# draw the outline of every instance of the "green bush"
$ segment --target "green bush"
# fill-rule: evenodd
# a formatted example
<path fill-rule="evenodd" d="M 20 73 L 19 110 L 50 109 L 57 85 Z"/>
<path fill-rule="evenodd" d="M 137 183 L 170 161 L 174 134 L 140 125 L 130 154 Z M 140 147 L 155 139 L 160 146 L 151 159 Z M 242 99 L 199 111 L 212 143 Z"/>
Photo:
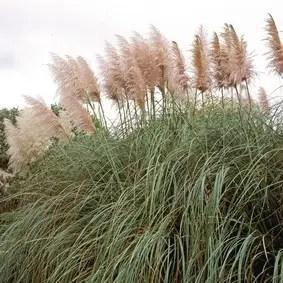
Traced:
<path fill-rule="evenodd" d="M 17 108 L 7 109 L 5 108 L 0 110 L 0 168 L 3 169 L 7 169 L 8 165 L 9 157 L 8 159 L 7 152 L 8 146 L 6 142 L 6 139 L 4 129 L 4 120 L 5 118 L 9 119 L 14 123 L 15 123 L 16 117 L 18 114 L 18 110 Z"/>
<path fill-rule="evenodd" d="M 108 136 L 101 132 L 93 136 L 77 136 L 69 145 L 55 145 L 43 159 L 36 163 L 25 180 L 15 180 L 11 187 L 12 192 L 2 203 L 16 201 L 16 209 L 0 214 L 0 282 L 204 282 L 279 282 L 283 274 L 283 232 L 282 195 L 283 167 L 282 126 L 274 119 L 262 116 L 259 112 L 247 113 L 229 109 L 207 108 L 193 115 L 183 110 L 175 110 L 172 115 L 152 121 L 123 138 Z"/>

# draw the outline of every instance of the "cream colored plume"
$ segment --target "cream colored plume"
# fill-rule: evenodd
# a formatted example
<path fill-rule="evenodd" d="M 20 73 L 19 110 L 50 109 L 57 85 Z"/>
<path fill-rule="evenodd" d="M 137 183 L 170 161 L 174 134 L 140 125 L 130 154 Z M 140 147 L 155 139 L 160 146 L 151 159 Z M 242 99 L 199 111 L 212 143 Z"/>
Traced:
<path fill-rule="evenodd" d="M 86 109 L 84 108 L 79 99 L 72 95 L 68 93 L 65 93 L 60 96 L 60 103 L 65 110 L 67 111 L 69 116 L 71 120 L 77 128 L 84 131 L 88 133 L 93 133 L 95 132 L 95 128 L 90 115 Z"/>
<path fill-rule="evenodd" d="M 230 86 L 230 81 L 229 58 L 228 51 L 225 47 L 220 41 L 218 36 L 215 32 L 214 35 L 211 45 L 211 52 L 212 72 L 214 80 L 215 85 L 217 88 L 221 88 Z"/>
<path fill-rule="evenodd" d="M 279 33 L 274 20 L 272 16 L 270 14 L 269 17 L 266 21 L 268 23 L 266 24 L 267 38 L 266 38 L 268 45 L 269 49 L 268 56 L 269 61 L 269 65 L 273 71 L 281 75 L 283 74 L 283 45 L 280 38 Z"/>
<path fill-rule="evenodd" d="M 230 80 L 233 85 L 237 85 L 244 81 L 248 81 L 252 78 L 253 74 L 253 69 L 252 62 L 250 54 L 248 54 L 247 49 L 247 44 L 243 38 L 243 37 L 239 38 L 233 26 L 229 24 L 229 28 L 226 31 L 230 33 L 226 37 L 230 37 L 229 42 L 230 46 L 226 48 L 230 51 L 228 51 L 229 60 L 230 76 Z"/>
<path fill-rule="evenodd" d="M 5 129 L 7 140 L 9 147 L 8 152 L 7 152 L 10 157 L 9 164 L 13 171 L 17 172 L 24 168 L 28 166 L 39 158 L 46 150 L 50 144 L 50 140 L 45 136 L 40 136 L 36 134 L 36 128 L 33 124 L 34 120 L 34 116 L 32 112 L 28 109 L 21 111 L 19 116 L 17 120 L 17 127 L 12 124 L 9 120 L 5 120 Z"/>
<path fill-rule="evenodd" d="M 123 88 L 117 82 L 115 79 L 115 76 L 112 71 L 113 68 L 110 67 L 111 65 L 107 63 L 105 59 L 101 56 L 97 56 L 97 59 L 101 70 L 102 78 L 102 85 L 104 90 L 107 97 L 115 103 L 115 104 L 120 102 L 119 101 L 123 100 L 123 96 L 124 92 Z"/>
<path fill-rule="evenodd" d="M 258 91 L 258 94 L 259 104 L 261 108 L 264 112 L 269 112 L 270 110 L 270 105 L 269 103 L 267 94 L 264 88 L 262 87 L 260 87 Z"/>
<path fill-rule="evenodd" d="M 22 110 L 17 118 L 17 126 L 14 126 L 9 120 L 5 120 L 5 130 L 9 147 L 8 152 L 10 156 L 10 166 L 14 171 L 18 171 L 29 165 L 43 155 L 50 145 L 52 138 L 57 138 L 60 140 L 68 140 L 71 134 L 69 130 L 64 127 L 59 118 L 45 104 L 41 99 L 36 99 L 28 96 L 24 98 L 29 106 Z"/>
<path fill-rule="evenodd" d="M 5 171 L 0 168 L 0 193 L 6 190 L 9 185 L 9 181 L 14 177 L 14 175 Z"/>
<path fill-rule="evenodd" d="M 79 66 L 80 73 L 79 71 L 81 81 L 84 89 L 85 90 L 88 97 L 91 101 L 100 101 L 100 92 L 98 82 L 93 71 L 83 57 L 80 56 L 76 58 Z"/>
<path fill-rule="evenodd" d="M 29 142 L 28 138 L 27 140 L 26 138 L 26 143 L 24 137 L 22 137 L 19 129 L 15 126 L 12 123 L 9 119 L 5 119 L 4 122 L 6 139 L 9 146 L 7 153 L 10 157 L 9 161 L 9 165 L 15 172 L 20 170 L 25 164 L 29 162 L 28 158 L 26 156 L 30 155 L 24 150 L 27 149 L 23 146 Z M 28 147 L 27 150 L 31 150 Z"/>
<path fill-rule="evenodd" d="M 71 136 L 71 132 L 69 128 L 65 128 L 58 117 L 45 103 L 41 98 L 36 99 L 29 96 L 25 96 L 25 100 L 29 107 L 23 111 L 29 111 L 33 118 L 33 126 L 37 129 L 35 133 L 41 137 L 47 136 L 45 137 L 48 139 L 52 137 L 56 137 L 60 139 L 67 139 Z"/>
<path fill-rule="evenodd" d="M 135 32 L 133 36 L 132 37 L 132 41 L 131 46 L 133 55 L 137 63 L 137 64 L 141 71 L 143 78 L 144 81 L 148 90 L 152 92 L 154 91 L 154 88 L 158 86 L 160 82 L 160 70 L 159 66 L 155 63 L 155 55 L 153 46 L 151 46 L 149 42 L 139 34 Z"/>
<path fill-rule="evenodd" d="M 100 92 L 98 83 L 96 78 L 93 72 L 86 61 L 83 57 L 79 57 L 76 59 L 70 56 L 66 56 L 66 59 L 62 58 L 56 54 L 52 54 L 53 63 L 49 65 L 49 67 L 54 77 L 55 81 L 58 85 L 58 92 L 60 95 L 67 92 L 72 94 L 76 96 L 84 102 L 95 101 L 100 101 Z"/>
<path fill-rule="evenodd" d="M 164 89 L 167 81 L 168 81 L 168 69 L 170 62 L 169 49 L 169 45 L 168 41 L 155 26 L 152 25 L 150 31 L 149 45 L 152 47 L 153 56 L 154 60 L 154 64 L 159 68 L 158 80 L 158 84 L 159 88 Z"/>
<path fill-rule="evenodd" d="M 195 39 L 193 43 L 192 54 L 193 72 L 194 76 L 193 81 L 194 87 L 202 92 L 204 92 L 210 89 L 212 85 L 211 72 L 210 58 L 207 45 L 206 38 L 203 31 L 202 26 L 197 34 L 195 35 Z"/>
<path fill-rule="evenodd" d="M 140 69 L 134 56 L 133 51 L 130 44 L 123 36 L 117 35 L 118 43 L 120 48 L 121 62 L 121 67 L 123 75 L 125 82 L 125 93 L 128 99 L 136 101 L 140 108 L 144 109 L 145 96 L 146 92 L 146 85 Z"/>
<path fill-rule="evenodd" d="M 98 56 L 98 59 L 102 75 L 103 86 L 106 93 L 107 97 L 114 101 L 116 103 L 123 102 L 125 99 L 125 92 L 126 84 L 123 70 L 122 69 L 122 61 L 120 56 L 115 48 L 110 43 L 106 42 L 105 51 L 105 58 Z"/>
<path fill-rule="evenodd" d="M 54 77 L 54 79 L 58 86 L 57 92 L 60 94 L 66 92 L 68 92 L 77 96 L 81 99 L 85 99 L 85 95 L 83 87 L 79 77 L 79 67 L 75 59 L 69 56 L 65 59 L 55 54 L 52 54 L 52 59 L 53 63 L 48 65 Z"/>
<path fill-rule="evenodd" d="M 168 87 L 171 91 L 170 92 L 174 94 L 181 95 L 183 95 L 188 90 L 189 86 L 189 82 L 190 80 L 188 75 L 186 72 L 186 67 L 185 60 L 182 53 L 177 44 L 175 41 L 172 41 L 170 52 L 170 61 L 169 70 Z"/>

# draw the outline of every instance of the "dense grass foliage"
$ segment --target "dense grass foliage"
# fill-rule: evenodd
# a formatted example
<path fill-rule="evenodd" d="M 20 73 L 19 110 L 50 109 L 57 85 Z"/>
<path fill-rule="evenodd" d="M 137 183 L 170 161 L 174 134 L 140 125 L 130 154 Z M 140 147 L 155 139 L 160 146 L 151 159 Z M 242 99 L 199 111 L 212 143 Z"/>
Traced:
<path fill-rule="evenodd" d="M 44 158 L 35 164 L 24 179 L 16 179 L 12 185 L 10 195 L 0 201 L 7 209 L 0 214 L 1 225 L 0 236 L 0 282 L 198 282 L 280 282 L 283 272 L 283 224 L 282 203 L 283 163 L 283 128 L 277 119 L 265 116 L 257 112 L 247 113 L 243 110 L 227 108 L 207 107 L 195 113 L 175 109 L 172 114 L 149 122 L 122 139 L 118 133 L 109 136 L 101 131 L 92 136 L 78 136 L 67 145 L 57 145 L 50 149 Z"/>
<path fill-rule="evenodd" d="M 6 119 L 6 118 L 12 121 L 13 124 L 15 124 L 16 118 L 19 112 L 17 108 L 8 109 L 6 108 L 2 108 L 4 109 L 0 109 L 0 169 L 7 169 L 8 165 L 8 161 L 9 159 L 7 153 L 7 151 L 8 147 L 4 130 L 4 119 Z"/>

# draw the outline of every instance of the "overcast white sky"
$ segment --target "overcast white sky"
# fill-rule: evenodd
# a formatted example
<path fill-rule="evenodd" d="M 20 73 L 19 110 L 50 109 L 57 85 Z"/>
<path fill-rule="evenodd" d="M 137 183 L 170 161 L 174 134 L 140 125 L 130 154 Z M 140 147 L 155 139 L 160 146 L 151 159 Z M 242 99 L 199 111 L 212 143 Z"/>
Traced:
<path fill-rule="evenodd" d="M 201 23 L 209 33 L 213 31 L 221 31 L 224 22 L 232 23 L 238 32 L 245 35 L 250 51 L 254 53 L 258 75 L 254 83 L 263 85 L 269 92 L 281 84 L 280 79 L 276 79 L 262 74 L 266 71 L 266 61 L 263 55 L 266 50 L 263 42 L 265 19 L 268 13 L 272 14 L 281 30 L 283 30 L 283 1 L 267 0 L 259 1 L 237 0 L 231 1 L 219 0 L 209 1 L 199 0 L 195 1 L 183 0 L 142 0 L 138 1 L 128 0 L 0 0 L 0 107 L 22 105 L 22 94 L 36 96 L 41 95 L 49 102 L 53 101 L 56 88 L 49 73 L 47 65 L 50 61 L 50 52 L 54 52 L 60 55 L 82 55 L 87 59 L 97 72 L 95 65 L 96 54 L 102 54 L 105 41 L 115 42 L 115 33 L 127 36 L 134 30 L 143 33 L 147 31 L 150 24 L 153 24 L 161 30 L 168 39 L 177 41 L 183 49 L 186 58 L 189 58 L 189 52 L 195 31 L 196 31 Z"/>

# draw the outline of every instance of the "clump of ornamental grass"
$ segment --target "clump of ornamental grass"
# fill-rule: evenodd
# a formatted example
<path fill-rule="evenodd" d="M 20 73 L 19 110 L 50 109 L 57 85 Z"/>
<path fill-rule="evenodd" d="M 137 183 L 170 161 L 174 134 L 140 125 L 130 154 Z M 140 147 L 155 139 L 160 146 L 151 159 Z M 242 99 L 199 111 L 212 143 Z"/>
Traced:
<path fill-rule="evenodd" d="M 248 84 L 255 74 L 252 62 L 252 58 L 247 49 L 247 44 L 242 35 L 240 38 L 236 31 L 232 25 L 226 24 L 225 23 L 224 28 L 220 38 L 217 33 L 215 33 L 211 44 L 210 52 L 213 82 L 214 88 L 221 90 L 222 107 L 224 103 L 224 93 L 228 90 L 235 91 L 240 107 L 243 103 L 243 98 L 239 90 L 244 84 L 246 89 L 246 94 L 248 99 L 248 103 L 251 111 L 253 101 L 249 89 Z"/>
<path fill-rule="evenodd" d="M 283 161 L 282 148 L 282 124 L 276 124 L 274 118 L 263 116 L 255 108 L 251 113 L 242 108 L 242 113 L 228 105 L 224 110 L 219 104 L 192 113 L 185 108 L 174 108 L 174 114 L 150 120 L 146 127 L 136 129 L 123 138 L 98 132 L 94 135 L 78 135 L 69 144 L 59 144 L 50 148 L 44 158 L 33 164 L 28 178 L 11 184 L 14 192 L 0 202 L 16 200 L 17 206 L 15 210 L 0 214 L 0 281 L 5 282 L 211 282 L 268 282 L 282 277 L 282 239 L 283 233 L 281 208 L 282 204 Z"/>
<path fill-rule="evenodd" d="M 76 58 L 69 56 L 61 57 L 52 53 L 52 62 L 49 66 L 55 81 L 58 86 L 57 91 L 62 112 L 57 115 L 50 110 L 43 102 L 29 97 L 26 101 L 33 107 L 28 107 L 21 112 L 16 127 L 7 120 L 6 125 L 6 133 L 9 145 L 10 166 L 14 171 L 18 171 L 26 167 L 42 156 L 49 147 L 52 139 L 66 139 L 71 135 L 73 128 L 92 134 L 96 132 L 96 128 L 104 128 L 108 133 L 116 130 L 112 126 L 109 131 L 107 120 L 102 103 L 103 97 L 111 100 L 119 114 L 119 127 L 123 128 L 122 135 L 125 136 L 136 128 L 147 124 L 148 120 L 166 116 L 172 109 L 172 105 L 179 107 L 183 104 L 194 111 L 219 99 L 213 92 L 221 90 L 222 107 L 224 107 L 224 96 L 227 96 L 227 91 L 236 91 L 240 108 L 246 101 L 238 89 L 245 81 L 250 111 L 253 103 L 248 88 L 248 83 L 252 77 L 253 71 L 250 55 L 248 54 L 246 42 L 238 36 L 232 25 L 226 24 L 220 41 L 216 33 L 210 48 L 205 34 L 202 27 L 195 37 L 192 49 L 192 66 L 193 74 L 192 79 L 188 74 L 186 61 L 177 42 L 168 40 L 158 29 L 152 26 L 148 38 L 135 32 L 129 40 L 117 34 L 117 47 L 106 42 L 105 55 L 98 57 L 102 74 L 100 82 L 86 60 L 80 56 Z M 62 130 L 67 132 L 62 137 Z"/>
<path fill-rule="evenodd" d="M 117 46 L 106 43 L 104 56 L 98 56 L 102 75 L 100 82 L 84 58 L 54 55 L 50 68 L 58 87 L 60 111 L 55 114 L 42 100 L 26 97 L 27 107 L 21 111 L 15 125 L 6 119 L 5 126 L 9 147 L 10 165 L 16 173 L 29 168 L 26 175 L 14 178 L 7 194 L 1 198 L 0 223 L 0 281 L 7 282 L 269 282 L 277 282 L 283 275 L 282 241 L 283 237 L 282 198 L 283 169 L 282 140 L 282 114 L 280 104 L 272 110 L 267 93 L 261 88 L 258 95 L 258 108 L 251 96 L 248 85 L 255 73 L 245 39 L 239 36 L 232 25 L 226 23 L 220 36 L 216 32 L 210 45 L 203 29 L 196 34 L 192 46 L 192 76 L 188 75 L 186 61 L 178 44 L 165 38 L 159 30 L 152 26 L 148 38 L 136 33 L 129 39 L 117 35 Z M 267 27 L 271 66 L 280 75 L 282 45 L 274 21 L 270 16 Z M 119 113 L 120 126 L 107 132 L 108 126 L 102 103 L 103 95 L 112 101 Z M 97 131 L 95 126 L 99 116 L 106 131 Z M 233 99 L 235 92 L 239 101 L 235 104 Z"/>
<path fill-rule="evenodd" d="M 53 63 L 50 68 L 58 85 L 59 100 L 61 109 L 58 114 L 52 111 L 41 98 L 37 99 L 27 96 L 25 98 L 27 106 L 20 111 L 19 115 L 16 119 L 15 125 L 8 119 L 4 120 L 5 128 L 5 133 L 9 147 L 7 152 L 10 158 L 9 163 L 10 168 L 15 172 L 21 171 L 29 167 L 33 162 L 42 157 L 54 141 L 59 141 L 66 142 L 73 136 L 74 130 L 89 133 L 94 133 L 96 129 L 94 121 L 96 117 L 92 102 L 98 102 L 102 110 L 99 86 L 96 77 L 86 61 L 82 56 L 75 59 L 68 55 L 65 59 L 53 54 Z M 85 103 L 89 105 L 93 111 L 92 116 L 86 108 Z M 104 122 L 106 120 L 103 114 Z"/>

